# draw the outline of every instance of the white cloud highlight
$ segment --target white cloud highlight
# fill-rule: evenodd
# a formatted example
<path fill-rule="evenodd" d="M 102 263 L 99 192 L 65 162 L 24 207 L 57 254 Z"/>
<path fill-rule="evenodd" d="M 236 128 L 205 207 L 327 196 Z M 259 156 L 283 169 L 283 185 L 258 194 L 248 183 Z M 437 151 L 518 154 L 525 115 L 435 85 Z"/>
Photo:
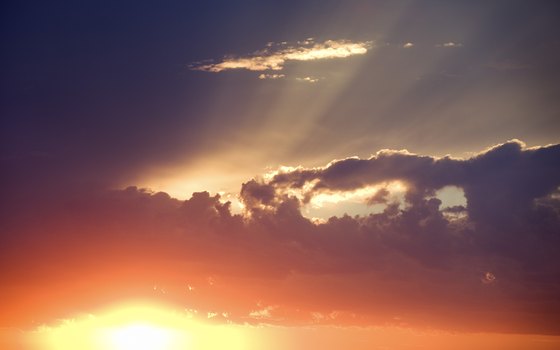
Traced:
<path fill-rule="evenodd" d="M 362 42 L 354 42 L 346 40 L 330 40 L 320 43 L 314 42 L 311 38 L 298 43 L 294 46 L 290 46 L 284 42 L 279 44 L 269 43 L 265 49 L 257 51 L 250 55 L 243 57 L 225 57 L 220 63 L 196 64 L 191 65 L 191 69 L 216 73 L 232 69 L 244 69 L 254 71 L 262 71 L 271 70 L 278 71 L 283 69 L 285 64 L 289 61 L 307 61 L 325 59 L 344 58 L 355 55 L 364 55 L 372 46 L 372 42 L 368 41 Z"/>

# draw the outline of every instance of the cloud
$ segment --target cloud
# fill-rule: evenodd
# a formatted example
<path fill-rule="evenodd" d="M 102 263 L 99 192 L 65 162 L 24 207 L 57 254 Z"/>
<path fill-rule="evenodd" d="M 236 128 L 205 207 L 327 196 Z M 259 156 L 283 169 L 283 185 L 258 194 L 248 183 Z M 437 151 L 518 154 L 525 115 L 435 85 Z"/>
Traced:
<path fill-rule="evenodd" d="M 380 190 L 376 191 L 375 195 L 374 195 L 368 199 L 367 203 L 370 205 L 379 204 L 383 204 L 387 203 L 387 197 L 389 196 L 390 192 L 385 188 L 381 188 Z"/>
<path fill-rule="evenodd" d="M 258 310 L 251 311 L 248 316 L 255 319 L 270 319 L 274 316 L 272 316 L 272 312 L 277 308 L 279 308 L 276 306 L 267 306 L 263 308 Z"/>
<path fill-rule="evenodd" d="M 452 48 L 462 47 L 463 46 L 462 43 L 458 43 L 450 41 L 451 42 L 444 42 L 446 43 L 436 45 L 437 47 Z"/>
<path fill-rule="evenodd" d="M 486 272 L 481 279 L 481 282 L 486 284 L 490 284 L 495 282 L 496 281 L 496 277 L 490 272 Z"/>
<path fill-rule="evenodd" d="M 265 74 L 263 73 L 259 75 L 259 79 L 280 79 L 285 78 L 285 75 L 283 74 Z"/>
<path fill-rule="evenodd" d="M 533 200 L 552 192 L 559 184 L 560 168 L 551 165 L 558 156 L 559 146 L 551 146 L 539 148 L 526 148 L 522 142 L 515 140 L 496 146 L 469 159 L 456 159 L 448 157 L 438 158 L 417 155 L 404 151 L 383 150 L 368 159 L 349 158 L 332 162 L 325 167 L 309 169 L 300 169 L 276 174 L 268 183 L 280 191 L 287 189 L 306 189 L 304 196 L 309 197 L 327 191 L 347 191 L 371 185 L 398 180 L 404 182 L 408 188 L 408 201 L 420 199 L 446 186 L 455 186 L 464 189 L 469 203 L 469 215 L 478 219 L 487 218 L 486 212 L 492 215 L 492 220 L 496 220 L 496 214 L 501 213 L 505 218 L 511 213 L 527 211 L 531 206 Z M 526 169 L 547 168 L 547 173 L 530 172 Z M 511 187 L 511 182 L 516 183 L 516 187 Z M 497 194 L 489 197 L 488 193 Z"/>
<path fill-rule="evenodd" d="M 319 81 L 321 79 L 317 78 L 308 76 L 306 77 L 300 78 L 296 78 L 297 81 L 311 83 L 315 83 Z"/>
<path fill-rule="evenodd" d="M 125 190 L 99 191 L 70 198 L 54 198 L 49 204 L 35 209 L 30 206 L 26 216 L 3 222 L 1 266 L 9 266 L 0 277 L 3 288 L 0 292 L 3 324 L 12 324 L 28 320 L 27 310 L 33 310 L 33 318 L 40 321 L 71 311 L 70 306 L 82 310 L 113 297 L 130 295 L 162 298 L 203 315 L 227 313 L 229 322 L 268 322 L 287 325 L 292 324 L 385 325 L 393 322 L 396 315 L 409 326 L 474 331 L 560 334 L 556 291 L 560 288 L 560 261 L 556 255 L 560 240 L 560 145 L 529 148 L 516 139 L 490 148 L 467 159 L 426 157 L 404 151 L 383 150 L 366 159 L 346 158 L 315 168 L 283 168 L 258 180 L 250 180 L 242 185 L 240 196 L 248 212 L 232 215 L 229 203 L 207 192 L 196 193 L 186 201 L 132 187 Z M 324 193 L 339 194 L 368 188 L 364 201 L 385 207 L 382 211 L 354 217 L 344 215 L 319 222 L 303 217 L 301 206 Z M 462 187 L 468 204 L 445 209 L 434 193 L 446 186 Z M 405 190 L 403 202 L 395 201 L 391 194 L 397 187 Z"/>
<path fill-rule="evenodd" d="M 354 42 L 347 40 L 327 40 L 321 43 L 317 43 L 311 38 L 293 45 L 284 42 L 279 44 L 269 43 L 266 48 L 255 52 L 249 55 L 237 57 L 233 56 L 223 58 L 219 63 L 198 63 L 190 66 L 191 69 L 216 73 L 233 69 L 244 69 L 252 71 L 265 71 L 269 70 L 278 71 L 282 70 L 287 62 L 292 61 L 308 61 L 341 58 L 345 58 L 356 55 L 363 55 L 373 46 L 371 41 Z"/>

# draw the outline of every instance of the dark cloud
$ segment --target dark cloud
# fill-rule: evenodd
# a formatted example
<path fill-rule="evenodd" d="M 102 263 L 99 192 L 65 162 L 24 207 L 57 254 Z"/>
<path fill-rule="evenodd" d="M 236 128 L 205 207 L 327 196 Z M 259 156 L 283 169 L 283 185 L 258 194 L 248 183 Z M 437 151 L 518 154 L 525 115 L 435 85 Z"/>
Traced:
<path fill-rule="evenodd" d="M 367 203 L 368 205 L 381 204 L 387 203 L 387 197 L 390 193 L 386 188 L 382 188 L 378 191 L 377 191 L 375 195 L 368 199 Z"/>
<path fill-rule="evenodd" d="M 503 224 L 512 218 L 512 213 L 526 213 L 531 209 L 534 200 L 549 194 L 559 186 L 560 168 L 557 161 L 560 153 L 560 146 L 556 145 L 537 148 L 526 148 L 522 142 L 514 140 L 492 148 L 466 160 L 447 157 L 437 158 L 412 154 L 404 151 L 382 151 L 368 159 L 351 158 L 335 161 L 323 168 L 297 170 L 276 175 L 268 184 L 281 188 L 300 188 L 309 183 L 315 182 L 310 195 L 327 190 L 352 190 L 375 184 L 397 180 L 405 182 L 409 188 L 407 195 L 409 201 L 432 194 L 446 186 L 456 186 L 464 189 L 469 204 L 468 209 L 471 219 L 484 224 Z"/>
<path fill-rule="evenodd" d="M 476 331 L 526 332 L 559 334 L 560 308 L 558 301 L 560 262 L 555 251 L 560 241 L 559 191 L 560 147 L 555 145 L 530 149 L 513 140 L 466 159 L 437 158 L 385 151 L 365 160 L 355 158 L 336 161 L 323 168 L 295 170 L 276 175 L 268 181 L 251 180 L 242 186 L 241 195 L 250 216 L 232 215 L 229 204 L 206 192 L 195 193 L 188 201 L 175 200 L 164 193 L 152 193 L 133 187 L 120 191 L 89 191 L 36 208 L 4 224 L 1 260 L 5 270 L 2 277 L 3 324 L 29 322 L 26 311 L 32 308 L 35 319 L 46 320 L 71 307 L 81 309 L 119 297 L 134 295 L 163 298 L 202 312 L 227 312 L 233 322 L 319 323 L 370 325 L 392 324 L 395 318 L 410 326 Z M 353 189 L 397 179 L 409 185 L 405 203 L 386 202 L 387 193 L 383 189 L 377 203 L 387 203 L 383 212 L 362 216 L 333 217 L 322 223 L 314 223 L 301 214 L 302 201 L 287 191 L 314 182 L 310 196 L 321 192 Z M 468 206 L 441 209 L 441 201 L 432 194 L 448 184 L 464 188 Z"/>

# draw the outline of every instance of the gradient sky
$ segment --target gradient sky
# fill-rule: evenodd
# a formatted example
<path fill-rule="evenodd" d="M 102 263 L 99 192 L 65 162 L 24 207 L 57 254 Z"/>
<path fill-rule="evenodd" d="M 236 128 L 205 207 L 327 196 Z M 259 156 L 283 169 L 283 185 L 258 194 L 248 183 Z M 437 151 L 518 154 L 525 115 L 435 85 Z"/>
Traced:
<path fill-rule="evenodd" d="M 553 1 L 171 1 L 163 3 L 138 1 L 22 2 L 1 5 L 0 151 L 1 178 L 0 247 L 0 340 L 30 344 L 28 335 L 48 331 L 61 320 L 73 320 L 131 300 L 149 300 L 211 322 L 207 327 L 247 327 L 242 331 L 262 347 L 285 346 L 299 350 L 321 343 L 327 349 L 349 344 L 366 349 L 448 348 L 451 343 L 469 344 L 467 348 L 548 349 L 560 344 L 560 260 L 555 252 L 560 243 L 560 4 Z"/>

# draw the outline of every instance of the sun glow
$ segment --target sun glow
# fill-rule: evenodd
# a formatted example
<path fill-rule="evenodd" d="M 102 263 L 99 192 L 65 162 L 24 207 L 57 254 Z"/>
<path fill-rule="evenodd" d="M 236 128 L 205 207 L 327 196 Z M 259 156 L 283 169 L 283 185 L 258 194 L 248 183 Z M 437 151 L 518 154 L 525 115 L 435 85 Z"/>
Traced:
<path fill-rule="evenodd" d="M 232 349 L 244 349 L 244 336 L 240 327 L 229 325 L 212 325 L 193 318 L 188 314 L 166 308 L 159 305 L 137 304 L 129 304 L 116 306 L 96 314 L 63 321 L 60 325 L 52 327 L 43 325 L 34 331 L 34 345 L 31 349 L 53 350 L 203 350 L 227 348 Z"/>
<path fill-rule="evenodd" d="M 313 193 L 309 201 L 303 208 L 303 215 L 319 222 L 332 216 L 341 216 L 345 214 L 354 215 L 367 215 L 383 211 L 389 203 L 402 203 L 404 200 L 404 195 L 407 189 L 406 184 L 400 181 L 391 181 L 368 186 L 348 191 L 321 191 Z M 301 200 L 305 198 L 306 191 L 311 192 L 314 185 L 313 182 L 309 187 L 305 187 L 300 191 L 293 191 L 288 194 L 295 196 Z M 376 201 L 372 201 L 376 196 L 380 196 Z"/>
<path fill-rule="evenodd" d="M 406 185 L 399 181 L 393 181 L 391 182 L 368 186 L 348 191 L 342 191 L 322 192 L 312 197 L 310 203 L 313 207 L 318 208 L 331 204 L 334 205 L 344 202 L 366 203 L 369 197 L 371 197 L 378 193 L 382 189 L 386 189 L 393 200 L 406 191 Z"/>
<path fill-rule="evenodd" d="M 117 350 L 134 349 L 139 350 L 166 349 L 177 348 L 179 342 L 177 338 L 181 338 L 176 333 L 167 329 L 145 324 L 131 324 L 109 331 L 108 338 L 108 342 L 111 349 Z M 180 343 L 185 343 L 183 339 Z"/>

